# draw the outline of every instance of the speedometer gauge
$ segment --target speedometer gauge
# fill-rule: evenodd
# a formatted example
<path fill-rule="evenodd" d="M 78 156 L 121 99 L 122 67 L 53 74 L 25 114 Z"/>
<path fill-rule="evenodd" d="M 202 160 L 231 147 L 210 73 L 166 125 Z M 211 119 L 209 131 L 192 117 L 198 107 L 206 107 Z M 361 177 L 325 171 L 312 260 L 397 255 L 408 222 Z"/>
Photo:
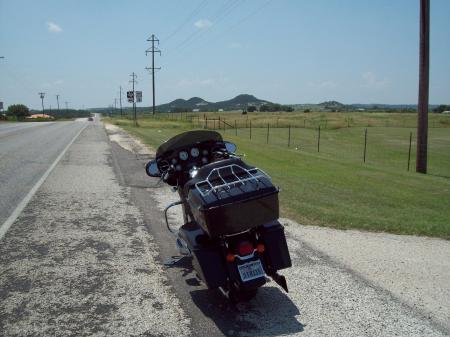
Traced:
<path fill-rule="evenodd" d="M 182 160 L 187 160 L 189 155 L 188 154 L 186 151 L 181 151 L 179 154 L 179 158 Z"/>
<path fill-rule="evenodd" d="M 200 153 L 198 148 L 195 148 L 195 147 L 191 149 L 190 153 L 192 157 L 198 157 Z"/>

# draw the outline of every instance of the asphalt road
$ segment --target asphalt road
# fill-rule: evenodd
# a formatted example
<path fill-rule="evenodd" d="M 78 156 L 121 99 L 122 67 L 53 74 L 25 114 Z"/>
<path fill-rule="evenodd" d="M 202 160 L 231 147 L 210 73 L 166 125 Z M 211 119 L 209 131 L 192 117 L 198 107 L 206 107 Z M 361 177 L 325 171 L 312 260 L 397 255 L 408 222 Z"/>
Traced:
<path fill-rule="evenodd" d="M 87 122 L 83 121 L 75 121 L 73 122 L 38 122 L 16 123 L 0 123 L 0 226 L 12 214 L 14 210 L 38 181 L 67 145 L 80 130 L 85 127 Z"/>
<path fill-rule="evenodd" d="M 335 247 L 326 247 L 337 241 L 336 246 L 345 246 L 348 239 L 364 241 L 364 236 L 337 234 L 333 232 L 316 234 L 291 228 L 296 224 L 288 224 L 287 233 L 294 266 L 282 272 L 287 278 L 290 291 L 288 295 L 272 282 L 261 288 L 257 297 L 250 302 L 233 306 L 217 291 L 209 291 L 197 279 L 188 258 L 171 267 L 162 266 L 164 261 L 177 253 L 172 238 L 165 229 L 162 210 L 167 203 L 176 199 L 177 195 L 144 174 L 144 165 L 152 156 L 146 149 L 118 129 L 111 129 L 108 136 L 100 123 L 89 123 L 69 148 L 0 242 L 0 336 L 240 336 L 444 336 L 449 334 L 448 326 L 441 322 L 432 305 L 426 310 L 410 301 L 387 283 L 398 282 L 397 278 L 381 278 L 382 282 L 376 283 L 379 274 L 385 275 L 380 267 L 388 257 L 375 254 L 370 261 L 371 267 L 368 273 L 358 263 L 358 244 L 353 244 L 347 255 Z M 424 264 L 416 259 L 412 250 L 411 256 L 401 257 L 408 263 Z M 383 250 L 385 240 L 372 241 L 373 249 Z M 180 222 L 180 213 L 174 210 L 170 220 L 175 224 Z M 442 244 L 438 258 L 446 257 L 448 245 Z M 314 237 L 325 243 L 319 249 L 311 243 Z M 405 282 L 399 285 L 407 294 L 411 294 L 411 287 Z M 440 261 L 442 269 L 448 267 L 448 262 Z M 398 265 L 398 272 L 401 278 L 402 266 Z M 441 289 L 448 289 L 448 281 Z M 411 247 L 406 241 L 402 247 Z"/>

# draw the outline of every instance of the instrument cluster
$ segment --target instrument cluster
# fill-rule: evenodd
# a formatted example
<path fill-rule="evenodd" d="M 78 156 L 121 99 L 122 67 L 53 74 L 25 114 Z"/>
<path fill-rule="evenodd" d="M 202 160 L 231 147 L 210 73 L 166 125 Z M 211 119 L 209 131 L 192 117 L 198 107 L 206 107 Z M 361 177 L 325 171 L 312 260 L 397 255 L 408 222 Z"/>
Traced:
<path fill-rule="evenodd" d="M 180 151 L 175 151 L 172 155 L 168 160 L 170 165 L 175 168 L 175 170 L 179 172 L 183 170 L 187 169 L 195 165 L 200 166 L 207 164 L 210 160 L 210 151 L 205 148 L 203 149 L 199 147 L 195 146 L 194 147 L 178 150 Z"/>

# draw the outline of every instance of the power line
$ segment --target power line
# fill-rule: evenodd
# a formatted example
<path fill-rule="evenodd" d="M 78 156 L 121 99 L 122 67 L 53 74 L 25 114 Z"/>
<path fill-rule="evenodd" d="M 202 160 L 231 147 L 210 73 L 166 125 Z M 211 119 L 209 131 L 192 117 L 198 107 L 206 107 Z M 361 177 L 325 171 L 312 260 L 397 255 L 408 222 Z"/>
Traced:
<path fill-rule="evenodd" d="M 136 81 L 137 75 L 133 72 L 130 76 L 133 78 L 128 82 L 132 83 L 132 87 L 133 101 L 133 111 L 134 121 L 134 125 L 137 126 L 137 118 L 136 111 L 135 94 L 135 84 L 138 82 Z"/>
<path fill-rule="evenodd" d="M 185 25 L 191 21 L 193 17 L 201 11 L 202 7 L 204 7 L 204 4 L 206 4 L 208 0 L 203 0 L 203 1 L 199 3 L 199 4 L 177 28 L 173 31 L 168 36 L 164 38 L 165 44 L 182 29 Z"/>
<path fill-rule="evenodd" d="M 42 107 L 42 114 L 44 114 L 44 102 L 43 102 L 45 94 L 44 92 L 40 92 L 38 93 L 41 99 Z"/>
<path fill-rule="evenodd" d="M 119 96 L 120 112 L 121 116 L 123 115 L 122 102 L 122 88 L 120 85 L 119 89 L 120 87 Z"/>
<path fill-rule="evenodd" d="M 420 0 L 420 41 L 419 64 L 419 83 L 418 106 L 417 146 L 416 172 L 423 173 L 427 173 L 427 154 L 428 132 L 428 110 L 429 88 L 429 44 L 430 22 L 430 0 Z"/>
<path fill-rule="evenodd" d="M 58 114 L 60 114 L 59 98 L 59 96 L 61 95 L 57 94 L 56 93 L 57 106 L 58 110 Z"/>
<path fill-rule="evenodd" d="M 173 49 L 172 53 L 174 53 L 181 49 L 189 43 L 205 34 L 207 32 L 214 26 L 215 26 L 232 13 L 234 10 L 245 2 L 245 0 L 230 0 L 220 7 L 211 18 L 213 25 L 203 28 L 205 29 L 200 29 L 196 30 L 180 43 Z"/>
<path fill-rule="evenodd" d="M 147 67 L 144 69 L 151 70 L 152 74 L 152 87 L 153 97 L 152 95 L 153 101 L 152 110 L 152 114 L 155 115 L 155 76 L 154 74 L 156 69 L 161 69 L 160 67 L 156 68 L 155 69 L 154 63 L 154 54 L 158 52 L 161 56 L 161 51 L 157 48 L 155 46 L 155 41 L 159 46 L 159 41 L 153 33 L 151 37 L 152 38 L 146 39 L 152 43 L 151 48 L 150 48 L 145 51 L 146 55 L 149 53 L 153 54 L 152 55 L 152 65 L 151 67 Z"/>

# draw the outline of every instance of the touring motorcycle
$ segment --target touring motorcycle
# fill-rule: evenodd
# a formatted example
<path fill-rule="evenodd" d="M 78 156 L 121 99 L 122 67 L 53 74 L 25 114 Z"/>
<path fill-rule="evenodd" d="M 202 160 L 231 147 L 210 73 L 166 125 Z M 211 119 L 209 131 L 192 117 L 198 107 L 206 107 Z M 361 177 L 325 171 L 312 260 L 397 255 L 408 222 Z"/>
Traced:
<path fill-rule="evenodd" d="M 158 147 L 155 159 L 146 164 L 146 173 L 152 177 L 158 177 L 178 192 L 180 200 L 167 206 L 164 212 L 167 228 L 173 234 L 180 254 L 191 257 L 193 266 L 197 274 L 209 289 L 219 289 L 233 302 L 245 301 L 254 297 L 258 289 L 267 282 L 269 276 L 288 293 L 286 279 L 277 271 L 290 267 L 291 262 L 283 227 L 278 220 L 279 215 L 278 188 L 273 185 L 270 178 L 263 170 L 246 164 L 235 154 L 237 145 L 223 140 L 221 135 L 214 131 L 196 130 L 179 134 Z M 171 227 L 168 220 L 167 211 L 175 205 L 181 205 L 183 209 L 184 224 L 176 230 Z"/>

